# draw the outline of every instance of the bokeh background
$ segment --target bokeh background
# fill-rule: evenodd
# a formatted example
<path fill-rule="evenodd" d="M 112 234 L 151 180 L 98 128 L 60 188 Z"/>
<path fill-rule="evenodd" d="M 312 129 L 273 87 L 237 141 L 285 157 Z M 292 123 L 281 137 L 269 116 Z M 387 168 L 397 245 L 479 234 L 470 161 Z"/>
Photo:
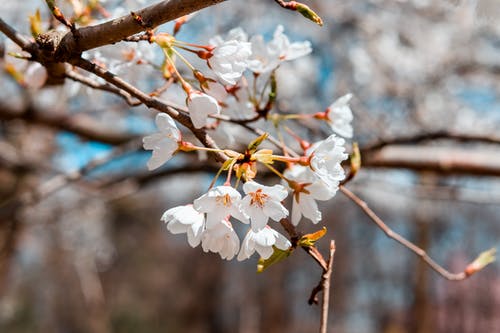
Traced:
<path fill-rule="evenodd" d="M 37 117 L 9 116 L 15 110 L 28 110 L 34 114 L 75 117 L 109 129 L 110 133 L 125 133 L 141 136 L 154 131 L 154 113 L 144 107 L 132 108 L 117 97 L 68 81 L 62 86 L 26 90 L 3 71 L 0 81 L 0 332 L 170 332 L 315 332 L 319 326 L 319 307 L 306 305 L 311 289 L 317 284 L 321 271 L 302 250 L 261 274 L 256 273 L 257 257 L 244 262 L 222 261 L 219 256 L 188 247 L 184 235 L 170 235 L 159 219 L 166 209 L 190 202 L 205 191 L 214 174 L 210 169 L 187 168 L 198 163 L 197 157 L 178 156 L 158 173 L 148 173 L 145 164 L 150 154 L 138 149 L 125 153 L 87 174 L 83 180 L 63 186 L 60 190 L 9 211 L 7 203 L 62 173 L 72 172 L 113 151 L 113 144 L 89 140 L 50 124 L 34 121 Z M 499 245 L 500 235 L 500 61 L 500 6 L 497 0 L 406 0 L 307 1 L 325 20 L 321 28 L 268 0 L 232 1 L 201 11 L 179 34 L 179 39 L 202 43 L 237 26 L 270 39 L 277 25 L 281 23 L 292 41 L 311 40 L 314 51 L 309 57 L 282 65 L 278 72 L 279 107 L 282 112 L 322 112 L 335 98 L 352 91 L 355 138 L 363 149 L 381 142 L 441 132 L 486 140 L 460 140 L 442 139 L 407 142 L 403 148 L 415 149 L 416 160 L 437 149 L 451 156 L 481 158 L 492 166 L 489 172 L 474 174 L 407 168 L 364 168 L 348 187 L 362 197 L 391 227 L 429 252 L 432 257 L 453 271 L 460 271 L 481 251 Z M 498 263 L 464 282 L 449 282 L 438 276 L 406 249 L 386 237 L 341 193 L 321 205 L 328 233 L 318 246 L 325 254 L 329 238 L 337 241 L 333 278 L 330 329 L 334 332 L 500 332 L 500 283 Z M 147 91 L 154 90 L 164 83 L 153 66 L 135 64 L 138 58 L 161 62 L 161 54 L 148 45 L 120 44 L 85 53 L 89 59 L 101 59 L 110 69 Z M 25 34 L 29 34 L 29 17 L 38 7 L 46 21 L 50 17 L 43 1 L 30 0 L 21 2 L 5 1 L 0 4 L 0 16 Z M 145 6 L 149 1 L 100 1 L 113 17 Z M 23 73 L 27 63 L 6 54 L 15 48 L 0 34 L 3 68 L 12 63 Z M 168 89 L 161 97 L 182 101 L 177 91 Z M 299 227 L 305 232 L 319 229 L 304 220 Z M 321 137 L 322 128 L 308 130 L 311 138 Z M 69 3 L 58 1 L 66 12 L 71 10 Z M 171 23 L 160 29 L 171 32 Z"/>

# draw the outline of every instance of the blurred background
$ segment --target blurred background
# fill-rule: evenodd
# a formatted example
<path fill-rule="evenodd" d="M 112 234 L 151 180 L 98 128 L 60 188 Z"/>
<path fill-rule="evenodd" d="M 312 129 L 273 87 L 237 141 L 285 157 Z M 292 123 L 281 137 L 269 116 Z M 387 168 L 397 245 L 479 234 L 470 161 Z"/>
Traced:
<path fill-rule="evenodd" d="M 306 304 L 310 293 L 319 280 L 321 269 L 302 251 L 296 251 L 286 260 L 257 275 L 255 257 L 245 262 L 227 261 L 187 245 L 184 235 L 171 235 L 159 219 L 166 209 L 189 202 L 205 192 L 213 176 L 212 168 L 196 168 L 198 156 L 178 155 L 158 172 L 148 172 L 145 165 L 150 153 L 141 150 L 135 139 L 154 131 L 153 112 L 142 106 L 132 108 L 116 96 L 67 80 L 63 85 L 40 88 L 15 79 L 14 71 L 35 83 L 39 69 L 9 55 L 16 47 L 1 34 L 0 39 L 2 73 L 0 95 L 0 332 L 218 332 L 317 332 L 320 308 Z M 198 13 L 181 31 L 177 38 L 200 44 L 237 26 L 270 39 L 277 25 L 281 23 L 292 41 L 311 40 L 314 50 L 310 56 L 281 66 L 278 72 L 278 105 L 281 112 L 320 112 L 338 97 L 352 91 L 355 134 L 366 164 L 348 187 L 366 201 L 389 226 L 428 251 L 430 255 L 452 271 L 459 272 L 482 251 L 500 244 L 500 6 L 497 0 L 398 0 L 306 1 L 323 17 L 324 27 L 319 27 L 292 12 L 284 11 L 272 1 L 229 1 Z M 339 192 L 332 200 L 320 203 L 328 233 L 317 245 L 324 254 L 331 238 L 337 243 L 333 276 L 330 327 L 332 332 L 500 332 L 500 274 L 497 263 L 464 282 L 447 282 L 408 251 L 387 237 L 347 198 Z M 161 54 L 148 44 L 119 44 L 86 52 L 86 58 L 101 61 L 111 70 L 142 89 L 152 91 L 165 83 L 150 63 L 161 63 Z M 21 2 L 5 1 L 0 4 L 0 17 L 20 31 L 29 36 L 29 17 L 39 8 L 44 23 L 50 16 L 43 1 L 30 0 Z M 144 0 L 100 1 L 110 17 L 117 17 L 150 3 Z M 83 123 L 108 135 L 97 137 L 77 126 Z M 169 89 L 161 98 L 183 102 L 177 91 Z M 313 139 L 324 137 L 322 128 L 310 128 L 307 133 Z M 304 220 L 298 227 L 305 233 L 319 228 Z M 69 14 L 75 7 L 61 0 L 62 11 Z M 95 12 L 95 18 L 104 20 L 104 10 Z M 173 24 L 165 24 L 160 30 L 171 31 Z"/>

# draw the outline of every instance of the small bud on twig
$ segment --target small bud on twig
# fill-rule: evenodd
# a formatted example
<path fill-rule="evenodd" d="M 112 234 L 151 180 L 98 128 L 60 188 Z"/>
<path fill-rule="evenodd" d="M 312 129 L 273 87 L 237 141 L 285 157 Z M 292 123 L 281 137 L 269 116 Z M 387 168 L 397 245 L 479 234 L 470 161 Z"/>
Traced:
<path fill-rule="evenodd" d="M 497 248 L 492 248 L 488 250 L 481 253 L 472 263 L 467 266 L 465 270 L 465 274 L 468 276 L 472 275 L 478 272 L 491 263 L 495 261 L 496 249 Z"/>

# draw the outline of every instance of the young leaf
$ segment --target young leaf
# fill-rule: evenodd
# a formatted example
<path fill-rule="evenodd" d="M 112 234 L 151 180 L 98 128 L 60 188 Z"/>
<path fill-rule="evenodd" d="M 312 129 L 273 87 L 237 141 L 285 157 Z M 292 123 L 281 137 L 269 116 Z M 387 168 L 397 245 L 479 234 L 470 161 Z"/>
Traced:
<path fill-rule="evenodd" d="M 323 227 L 322 229 L 313 233 L 303 235 L 298 242 L 299 247 L 300 246 L 304 246 L 308 247 L 312 246 L 321 238 L 325 235 L 327 231 L 326 227 Z"/>
<path fill-rule="evenodd" d="M 470 264 L 466 267 L 465 272 L 467 276 L 473 275 L 491 263 L 495 261 L 496 249 L 497 248 L 492 248 L 488 250 L 483 252 Z"/>
<path fill-rule="evenodd" d="M 282 250 L 274 246 L 273 247 L 274 251 L 272 255 L 267 259 L 260 258 L 257 265 L 257 273 L 261 273 L 270 266 L 286 258 L 292 253 L 293 249 L 294 248 L 290 248 L 286 250 Z"/>

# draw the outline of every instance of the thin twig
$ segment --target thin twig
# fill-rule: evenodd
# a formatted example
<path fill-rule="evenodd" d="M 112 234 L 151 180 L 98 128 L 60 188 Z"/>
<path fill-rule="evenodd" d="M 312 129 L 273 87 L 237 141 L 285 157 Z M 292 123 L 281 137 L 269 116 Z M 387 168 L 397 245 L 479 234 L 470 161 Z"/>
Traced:
<path fill-rule="evenodd" d="M 120 132 L 115 129 L 98 122 L 83 113 L 76 115 L 69 115 L 63 111 L 45 112 L 40 111 L 35 103 L 28 103 L 20 109 L 16 109 L 3 100 L 0 100 L 0 120 L 7 120 L 20 119 L 28 123 L 44 126 L 51 128 L 70 132 L 87 140 L 96 141 L 113 145 L 119 145 L 130 141 L 137 136 L 129 133 Z"/>
<path fill-rule="evenodd" d="M 218 149 L 218 147 L 214 140 L 209 136 L 203 128 L 199 129 L 195 128 L 188 114 L 185 113 L 185 108 L 181 108 L 172 104 L 167 103 L 140 90 L 136 87 L 128 83 L 117 76 L 96 64 L 82 58 L 71 59 L 72 64 L 96 75 L 104 79 L 118 88 L 123 90 L 149 107 L 168 114 L 190 130 L 204 146 L 216 149 Z M 219 153 L 211 153 L 220 161 L 225 161 L 227 158 L 225 154 Z"/>
<path fill-rule="evenodd" d="M 444 278 L 451 281 L 458 281 L 466 279 L 468 276 L 465 272 L 455 273 L 450 272 L 430 258 L 426 252 L 388 227 L 362 199 L 342 185 L 339 188 L 341 192 L 362 209 L 365 213 L 388 237 L 393 239 L 401 244 L 417 255 L 435 271 Z"/>
<path fill-rule="evenodd" d="M 36 43 L 29 41 L 26 37 L 19 33 L 9 25 L 1 18 L 0 19 L 0 31 L 2 32 L 10 39 L 22 48 L 23 50 L 33 54 L 37 49 Z"/>
<path fill-rule="evenodd" d="M 104 156 L 96 158 L 92 160 L 81 168 L 72 172 L 57 175 L 33 189 L 23 193 L 19 196 L 3 202 L 0 206 L 0 212 L 4 215 L 17 209 L 21 206 L 30 205 L 34 205 L 45 199 L 49 196 L 70 184 L 80 180 L 98 167 L 103 165 L 109 162 L 115 158 L 127 152 L 137 150 L 143 140 L 135 140 L 133 141 L 116 147 L 110 152 Z"/>
<path fill-rule="evenodd" d="M 66 77 L 72 80 L 83 84 L 94 89 L 110 92 L 121 97 L 126 101 L 128 105 L 135 107 L 141 105 L 142 103 L 141 101 L 133 100 L 130 94 L 123 90 L 115 87 L 113 85 L 106 83 L 100 83 L 93 79 L 89 77 L 80 74 L 74 71 L 70 70 L 66 72 Z"/>
<path fill-rule="evenodd" d="M 328 320 L 328 316 L 330 300 L 330 293 L 331 279 L 333 267 L 334 256 L 336 248 L 334 239 L 330 241 L 330 248 L 328 265 L 328 269 L 324 272 L 322 277 L 323 295 L 321 319 L 320 333 L 327 333 Z"/>

